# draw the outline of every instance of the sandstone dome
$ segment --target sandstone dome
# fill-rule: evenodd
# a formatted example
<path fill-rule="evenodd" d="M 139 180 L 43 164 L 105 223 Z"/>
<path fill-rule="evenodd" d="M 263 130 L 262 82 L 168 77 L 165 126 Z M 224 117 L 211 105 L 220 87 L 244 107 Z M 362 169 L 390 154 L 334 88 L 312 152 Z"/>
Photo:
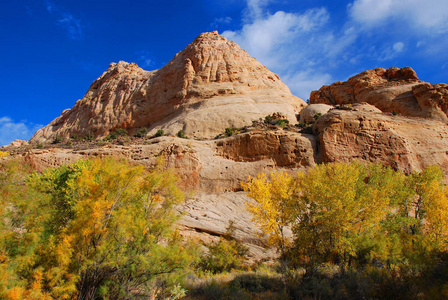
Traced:
<path fill-rule="evenodd" d="M 161 129 L 166 133 L 175 135 L 180 129 L 190 137 L 201 139 L 209 139 L 224 131 L 228 127 L 250 125 L 252 121 L 276 112 L 286 115 L 292 123 L 296 122 L 296 116 L 302 108 L 306 106 L 305 102 L 292 94 L 287 86 L 273 73 L 233 42 L 221 36 L 216 31 L 202 34 L 198 37 L 161 69 L 153 71 L 145 71 L 133 63 L 120 62 L 111 64 L 105 73 L 96 80 L 92 84 L 84 97 L 76 102 L 73 108 L 66 110 L 48 125 L 36 132 L 31 141 L 41 143 L 51 142 L 57 137 L 66 139 L 75 134 L 81 137 L 91 133 L 95 138 L 100 138 L 119 128 L 123 128 L 131 134 L 142 128 L 148 128 L 150 135 Z"/>

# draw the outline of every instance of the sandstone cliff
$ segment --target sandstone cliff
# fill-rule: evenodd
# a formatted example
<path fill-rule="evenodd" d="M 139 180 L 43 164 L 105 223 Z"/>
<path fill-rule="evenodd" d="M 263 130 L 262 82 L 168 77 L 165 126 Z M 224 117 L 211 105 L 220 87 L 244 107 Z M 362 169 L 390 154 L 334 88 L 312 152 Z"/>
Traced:
<path fill-rule="evenodd" d="M 387 112 L 400 114 L 404 116 L 431 118 L 443 121 L 448 121 L 448 84 L 438 84 L 434 85 L 419 80 L 414 70 L 409 67 L 400 69 L 395 67 L 387 69 L 379 68 L 366 71 L 352 77 L 345 82 L 338 82 L 323 87 L 317 91 L 313 91 L 310 96 L 310 103 L 313 104 L 321 103 L 333 105 L 337 105 L 359 103 L 365 102 L 375 106 L 383 112 Z"/>
<path fill-rule="evenodd" d="M 318 119 L 314 125 L 314 131 L 318 138 L 320 147 L 319 149 L 322 162 L 349 162 L 355 159 L 367 162 L 379 162 L 392 167 L 397 170 L 401 170 L 406 173 L 413 171 L 420 171 L 428 166 L 439 165 L 448 174 L 448 127 L 443 121 L 421 118 L 414 118 L 382 113 L 379 109 L 367 104 L 358 104 L 350 108 L 340 109 L 333 109 Z"/>
<path fill-rule="evenodd" d="M 159 70 L 149 72 L 142 69 L 133 63 L 120 62 L 111 64 L 106 72 L 93 83 L 84 97 L 76 102 L 74 107 L 65 111 L 48 125 L 37 132 L 30 142 L 46 143 L 51 142 L 57 137 L 67 139 L 74 134 L 81 137 L 91 133 L 98 139 L 115 129 L 122 128 L 132 134 L 142 128 L 148 128 L 151 136 L 158 128 L 174 135 L 182 129 L 188 137 L 211 138 L 224 131 L 226 127 L 251 125 L 251 121 L 275 112 L 282 112 L 292 122 L 296 122 L 296 115 L 305 104 L 302 100 L 292 95 L 289 89 L 275 74 L 271 72 L 233 42 L 227 40 L 216 32 L 202 34 L 183 50 L 176 55 L 169 63 Z"/>

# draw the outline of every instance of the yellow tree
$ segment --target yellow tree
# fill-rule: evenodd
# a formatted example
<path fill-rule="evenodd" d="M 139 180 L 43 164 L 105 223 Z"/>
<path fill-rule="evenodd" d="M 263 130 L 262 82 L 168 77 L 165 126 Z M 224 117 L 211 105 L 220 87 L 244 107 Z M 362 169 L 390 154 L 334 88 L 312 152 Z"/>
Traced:
<path fill-rule="evenodd" d="M 408 218 L 407 227 L 403 234 L 404 241 L 407 246 L 406 253 L 414 259 L 423 259 L 429 254 L 436 252 L 444 252 L 448 251 L 448 193 L 447 188 L 442 182 L 443 178 L 443 174 L 441 170 L 438 166 L 431 166 L 426 168 L 420 173 L 415 172 L 410 175 L 407 181 L 412 193 L 410 197 L 406 201 L 402 203 L 402 215 Z"/>
<path fill-rule="evenodd" d="M 404 174 L 378 164 L 363 165 L 355 161 L 349 164 L 341 163 L 321 164 L 310 170 L 307 174 L 299 173 L 297 179 L 297 201 L 295 205 L 295 224 L 293 228 L 297 250 L 310 259 L 338 262 L 349 263 L 361 253 L 365 256 L 364 259 L 373 257 L 388 259 L 396 252 L 393 241 L 394 237 L 387 232 L 387 225 L 390 219 L 395 217 L 395 210 L 408 194 L 404 188 Z"/>
<path fill-rule="evenodd" d="M 290 208 L 293 201 L 294 187 L 294 178 L 283 171 L 278 173 L 271 173 L 269 179 L 265 173 L 260 174 L 255 178 L 249 177 L 247 182 L 241 184 L 244 190 L 248 192 L 248 196 L 253 198 L 254 202 L 250 201 L 246 202 L 246 208 L 254 215 L 253 220 L 261 226 L 262 235 L 267 236 L 268 245 L 277 247 L 284 254 L 289 245 L 289 241 L 285 234 L 285 228 L 291 224 Z"/>
<path fill-rule="evenodd" d="M 26 231 L 16 236 L 17 250 L 7 253 L 20 280 L 10 283 L 6 287 L 10 291 L 22 287 L 18 292 L 30 299 L 44 299 L 48 297 L 59 299 L 69 299 L 75 297 L 82 299 L 92 299 L 99 297 L 122 299 L 132 293 L 144 296 L 149 282 L 153 279 L 186 267 L 193 261 L 194 248 L 182 243 L 179 234 L 172 230 L 172 225 L 177 219 L 176 206 L 182 203 L 184 195 L 176 186 L 177 178 L 170 172 L 164 169 L 160 165 L 150 172 L 139 166 L 134 166 L 125 162 L 108 158 L 89 161 L 79 161 L 73 165 L 59 167 L 31 177 L 27 185 L 40 196 L 29 199 L 18 200 L 13 203 L 20 227 Z"/>

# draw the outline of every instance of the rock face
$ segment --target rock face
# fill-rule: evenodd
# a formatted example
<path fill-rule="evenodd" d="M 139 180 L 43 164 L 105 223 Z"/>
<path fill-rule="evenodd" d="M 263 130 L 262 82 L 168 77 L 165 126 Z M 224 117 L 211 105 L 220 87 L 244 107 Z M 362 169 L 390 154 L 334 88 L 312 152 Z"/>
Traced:
<path fill-rule="evenodd" d="M 301 111 L 299 117 L 299 121 L 303 123 L 311 123 L 315 122 L 316 118 L 320 115 L 326 114 L 333 106 L 326 104 L 310 104 L 302 110 Z"/>
<path fill-rule="evenodd" d="M 415 118 L 410 118 L 383 113 L 370 105 L 356 105 L 351 109 L 333 109 L 318 119 L 313 128 L 315 133 L 318 137 L 322 162 L 349 162 L 355 159 L 368 162 L 379 162 L 391 166 L 395 169 L 409 173 L 414 170 L 419 171 L 430 165 L 439 165 L 447 174 L 448 168 L 448 126 L 443 122 L 431 119 Z"/>
<path fill-rule="evenodd" d="M 57 136 L 66 139 L 73 135 L 84 136 L 91 133 L 96 138 L 103 137 L 108 133 L 121 127 L 132 134 L 144 127 L 150 130 L 149 134 L 154 134 L 158 129 L 162 129 L 167 133 L 175 134 L 181 129 L 188 137 L 203 138 L 211 138 L 224 131 L 226 127 L 240 127 L 251 124 L 251 121 L 275 112 L 281 112 L 292 122 L 296 122 L 296 115 L 306 104 L 299 98 L 293 96 L 287 86 L 273 73 L 250 56 L 235 43 L 227 40 L 216 32 L 202 34 L 183 50 L 176 55 L 169 63 L 159 70 L 149 72 L 142 69 L 133 63 L 120 62 L 111 64 L 106 72 L 92 84 L 85 96 L 71 109 L 65 110 L 61 115 L 35 134 L 31 141 L 41 143 L 52 142 Z"/>
<path fill-rule="evenodd" d="M 321 103 L 332 105 L 344 105 L 365 102 L 375 106 L 383 112 L 394 112 L 406 116 L 430 118 L 448 122 L 448 84 L 438 84 L 434 85 L 420 81 L 419 80 L 414 70 L 409 67 L 400 69 L 395 67 L 387 69 L 379 68 L 363 72 L 351 78 L 345 82 L 337 82 L 330 85 L 324 86 L 318 91 L 312 91 L 310 98 L 310 103 L 314 104 Z"/>

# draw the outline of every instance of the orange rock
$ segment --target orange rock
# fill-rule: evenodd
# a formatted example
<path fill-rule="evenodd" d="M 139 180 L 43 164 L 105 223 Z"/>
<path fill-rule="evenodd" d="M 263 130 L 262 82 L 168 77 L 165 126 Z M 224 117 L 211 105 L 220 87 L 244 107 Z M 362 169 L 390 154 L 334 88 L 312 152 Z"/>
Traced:
<path fill-rule="evenodd" d="M 448 121 L 448 86 L 444 84 L 432 85 L 419 80 L 414 70 L 410 67 L 406 67 L 401 69 L 393 67 L 388 69 L 379 68 L 363 72 L 349 79 L 345 82 L 337 82 L 331 85 L 324 86 L 318 91 L 312 91 L 310 98 L 310 103 L 321 103 L 334 105 L 360 103 L 365 102 L 375 106 L 383 112 L 397 113 L 406 116 L 431 118 L 443 121 Z"/>

